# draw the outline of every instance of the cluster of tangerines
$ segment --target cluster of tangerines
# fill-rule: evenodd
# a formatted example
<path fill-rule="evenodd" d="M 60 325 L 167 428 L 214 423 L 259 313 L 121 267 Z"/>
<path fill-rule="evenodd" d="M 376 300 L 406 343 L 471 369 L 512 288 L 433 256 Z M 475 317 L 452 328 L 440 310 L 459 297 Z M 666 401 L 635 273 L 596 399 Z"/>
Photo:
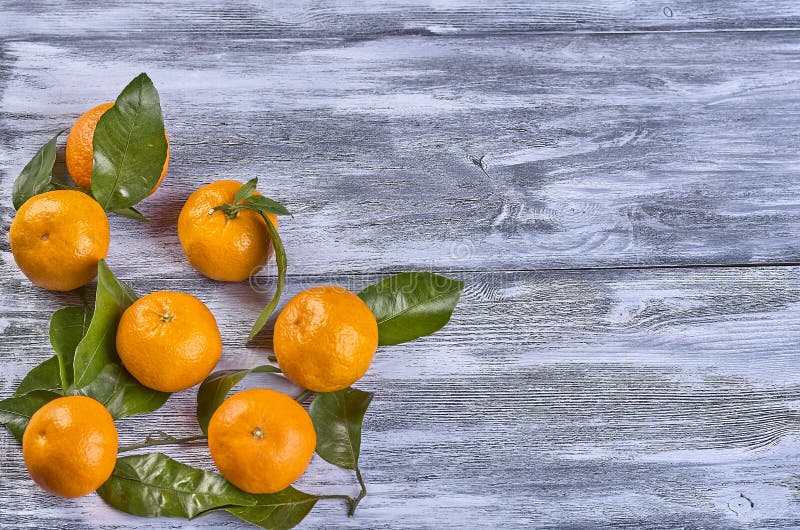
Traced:
<path fill-rule="evenodd" d="M 315 429 L 307 411 L 290 396 L 268 389 L 252 389 L 233 394 L 216 409 L 208 424 L 208 444 L 212 458 L 223 476 L 242 490 L 256 494 L 278 492 L 302 476 L 316 447 Z M 273 345 L 279 368 L 288 379 L 311 392 L 329 392 L 347 388 L 364 375 L 379 343 L 377 319 L 360 297 L 340 287 L 322 286 L 302 291 L 287 304 L 275 322 Z M 162 392 L 176 392 L 190 388 L 207 378 L 221 357 L 222 342 L 214 315 L 200 300 L 187 293 L 160 291 L 139 298 L 122 313 L 116 332 L 116 350 L 125 368 L 142 386 Z M 106 212 L 90 194 L 74 189 L 56 189 L 31 196 L 20 207 L 10 229 L 10 246 L 18 267 L 35 284 L 47 290 L 68 291 L 87 284 L 97 275 L 98 265 L 109 249 L 110 233 Z M 22 438 L 24 460 L 32 478 L 45 490 L 66 497 L 84 496 L 100 487 L 114 471 L 118 448 L 117 432 L 111 415 L 101 403 L 87 396 L 73 395 L 52 400 L 33 413 Z M 190 265 L 214 281 L 244 281 L 264 266 L 273 252 L 268 222 L 277 227 L 277 217 L 239 206 L 259 196 L 255 189 L 242 191 L 243 184 L 225 179 L 202 187 L 190 195 L 179 216 L 177 234 Z M 104 103 L 83 114 L 70 130 L 66 145 L 66 165 L 72 179 L 80 188 L 91 189 L 94 132 L 99 120 L 115 103 Z M 151 194 L 167 174 L 169 150 L 161 176 Z"/>

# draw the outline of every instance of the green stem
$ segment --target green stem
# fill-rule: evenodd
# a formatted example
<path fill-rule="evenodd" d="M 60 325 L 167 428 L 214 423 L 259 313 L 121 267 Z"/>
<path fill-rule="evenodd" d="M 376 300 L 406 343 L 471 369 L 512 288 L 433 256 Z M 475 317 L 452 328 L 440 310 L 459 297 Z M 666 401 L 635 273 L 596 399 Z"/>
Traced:
<path fill-rule="evenodd" d="M 232 204 L 223 204 L 225 205 L 220 205 L 213 208 L 208 212 L 210 215 L 217 211 L 222 211 L 228 219 L 234 219 L 237 215 L 239 208 Z"/>
<path fill-rule="evenodd" d="M 268 359 L 270 362 L 277 363 L 277 357 L 274 355 L 268 355 Z"/>
<path fill-rule="evenodd" d="M 315 392 L 310 390 L 306 390 L 294 399 L 301 404 L 305 402 L 308 398 L 316 394 L 315 393 Z"/>
<path fill-rule="evenodd" d="M 153 433 L 149 433 L 144 442 L 142 442 L 126 446 L 122 446 L 118 449 L 118 453 L 126 452 L 138 449 L 155 446 L 179 444 L 188 443 L 194 441 L 204 440 L 208 437 L 204 435 L 191 436 L 184 438 L 176 438 L 162 431 L 156 431 Z M 157 439 L 155 435 L 159 435 Z"/>
<path fill-rule="evenodd" d="M 367 494 L 367 489 L 361 473 L 360 468 L 356 465 L 356 476 L 361 487 L 361 490 L 358 496 L 352 499 L 348 502 L 349 506 L 348 517 L 352 518 L 355 514 L 358 505 L 361 501 Z"/>
<path fill-rule="evenodd" d="M 346 495 L 325 495 L 317 496 L 320 500 L 325 499 L 344 500 L 348 506 L 348 517 L 353 517 L 360 502 L 367 494 L 367 489 L 359 467 L 357 466 L 355 471 L 361 490 L 359 494 L 355 497 L 351 497 Z"/>
<path fill-rule="evenodd" d="M 321 500 L 329 499 L 338 500 L 344 500 L 349 503 L 348 504 L 352 502 L 353 500 L 352 498 L 346 495 L 320 495 L 316 497 Z"/>

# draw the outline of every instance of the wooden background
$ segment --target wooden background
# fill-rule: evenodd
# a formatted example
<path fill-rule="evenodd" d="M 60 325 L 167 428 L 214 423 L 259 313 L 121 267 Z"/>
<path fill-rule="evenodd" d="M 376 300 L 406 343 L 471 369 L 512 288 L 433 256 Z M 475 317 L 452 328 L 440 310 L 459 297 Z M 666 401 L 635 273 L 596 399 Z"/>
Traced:
<path fill-rule="evenodd" d="M 255 287 L 206 281 L 186 264 L 175 233 L 179 208 L 193 189 L 214 179 L 262 177 L 262 189 L 295 212 L 281 227 L 290 262 L 288 296 L 313 284 L 338 283 L 355 290 L 395 270 L 430 269 L 466 280 L 466 290 L 449 326 L 430 338 L 380 351 L 360 387 L 377 393 L 365 424 L 361 464 L 371 492 L 352 521 L 337 501 L 320 502 L 303 528 L 495 528 L 564 527 L 755 528 L 800 526 L 800 110 L 800 4 L 795 0 L 498 2 L 471 0 L 424 2 L 246 2 L 0 1 L 0 350 L 0 394 L 7 397 L 29 368 L 51 355 L 46 324 L 54 309 L 92 297 L 93 287 L 63 295 L 34 288 L 14 265 L 7 242 L 12 181 L 40 145 L 91 106 L 113 98 L 139 71 L 149 72 L 160 92 L 173 153 L 165 184 L 140 206 L 151 223 L 112 218 L 111 268 L 141 294 L 160 289 L 186 290 L 208 303 L 221 325 L 225 348 L 220 367 L 247 367 L 264 362 L 272 340 L 268 332 L 249 350 L 241 342 L 274 285 L 274 268 L 256 278 Z M 28 479 L 16 442 L 0 435 L 0 526 L 11 528 L 239 528 L 225 513 L 187 521 L 139 519 L 113 511 L 94 495 L 69 502 L 43 493 Z M 177 435 L 196 434 L 193 390 L 176 395 L 156 415 L 119 421 L 122 444 L 140 441 L 151 429 L 164 428 Z M 352 475 L 316 459 L 298 486 L 308 491 L 357 492 Z M 205 446 L 165 450 L 186 463 L 213 468 Z"/>

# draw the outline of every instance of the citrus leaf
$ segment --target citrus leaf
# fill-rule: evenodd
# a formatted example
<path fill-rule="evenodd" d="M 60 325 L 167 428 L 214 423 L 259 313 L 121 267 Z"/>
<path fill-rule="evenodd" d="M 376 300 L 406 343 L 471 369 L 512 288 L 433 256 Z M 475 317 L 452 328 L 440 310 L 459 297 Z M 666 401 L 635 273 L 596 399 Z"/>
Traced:
<path fill-rule="evenodd" d="M 276 530 L 288 530 L 298 525 L 314 507 L 319 498 L 295 489 L 290 486 L 279 492 L 268 494 L 253 495 L 257 502 L 255 506 L 225 508 L 227 511 L 239 518 L 265 529 Z"/>
<path fill-rule="evenodd" d="M 277 306 L 284 286 L 287 263 L 286 254 L 280 237 L 276 228 L 269 217 L 262 212 L 261 214 L 264 219 L 274 246 L 278 273 L 276 289 L 275 293 L 270 301 L 257 318 L 248 336 L 248 341 L 252 340 L 262 329 Z"/>
<path fill-rule="evenodd" d="M 113 210 L 113 212 L 121 216 L 140 221 L 145 222 L 149 222 L 149 219 L 142 215 L 139 211 L 132 207 L 126 208 Z"/>
<path fill-rule="evenodd" d="M 108 267 L 103 259 L 99 261 L 98 268 L 98 279 L 94 312 L 86 334 L 77 346 L 74 359 L 74 386 L 79 389 L 84 387 L 97 377 L 107 364 L 118 361 L 118 357 L 115 349 L 117 327 L 122 313 L 136 300 L 136 296 L 125 284 L 118 281 Z"/>
<path fill-rule="evenodd" d="M 40 408 L 47 403 L 61 396 L 60 394 L 43 390 L 36 390 L 24 395 L 10 398 L 0 401 L 0 421 L 20 443 L 25 430 L 32 415 Z"/>
<path fill-rule="evenodd" d="M 318 394 L 312 402 L 309 408 L 309 412 L 317 434 L 317 444 L 316 451 L 319 456 L 331 464 L 347 469 L 357 469 L 360 452 L 362 425 L 364 416 L 374 394 L 353 388 L 348 388 L 338 391 Z"/>
<path fill-rule="evenodd" d="M 110 478 L 96 492 L 110 505 L 122 511 L 143 517 L 155 517 L 159 516 L 192 518 L 214 509 L 232 506 L 252 506 L 257 503 L 253 496 L 238 489 L 227 481 L 219 474 L 194 468 L 176 461 L 161 453 L 150 453 L 119 458 Z"/>
<path fill-rule="evenodd" d="M 61 130 L 40 149 L 28 163 L 14 182 L 12 194 L 12 202 L 15 209 L 19 209 L 27 200 L 36 195 L 54 189 L 51 180 L 52 172 L 56 157 L 56 147 L 57 139 L 65 130 Z"/>
<path fill-rule="evenodd" d="M 61 383 L 58 359 L 55 356 L 50 358 L 31 369 L 21 382 L 14 394 L 15 398 L 38 390 L 42 390 L 60 394 L 63 394 Z"/>
<path fill-rule="evenodd" d="M 247 198 L 255 192 L 257 186 L 258 178 L 253 178 L 244 184 L 235 194 L 232 202 L 234 206 L 239 202 Z"/>
<path fill-rule="evenodd" d="M 50 321 L 49 334 L 51 344 L 56 354 L 59 368 L 59 376 L 61 380 L 61 387 L 65 392 L 69 390 L 73 383 L 73 363 L 77 346 L 87 331 L 91 315 L 87 308 L 76 306 L 61 308 L 53 313 Z"/>
<path fill-rule="evenodd" d="M 85 387 L 77 393 L 91 397 L 102 403 L 115 420 L 128 416 L 152 412 L 163 406 L 171 394 L 150 389 L 140 384 L 120 363 L 113 362 L 106 365 L 102 371 Z"/>
<path fill-rule="evenodd" d="M 428 272 L 406 272 L 392 276 L 365 289 L 357 295 L 367 303 L 375 316 L 378 324 L 380 345 L 392 345 L 407 342 L 436 332 L 448 322 L 463 289 L 464 282 Z"/>
<path fill-rule="evenodd" d="M 97 124 L 93 139 L 94 154 L 91 181 L 93 195 L 105 210 L 119 210 L 131 207 L 146 197 L 158 183 L 167 155 L 168 148 L 158 92 L 148 76 L 142 73 L 130 82 L 119 95 L 114 105 L 103 114 Z"/>
<path fill-rule="evenodd" d="M 251 373 L 280 373 L 280 369 L 270 365 L 263 365 L 250 369 L 236 369 L 217 371 L 208 376 L 199 387 L 197 395 L 197 417 L 202 433 L 207 434 L 208 424 L 213 413 L 223 402 L 232 388 L 245 377 Z"/>
<path fill-rule="evenodd" d="M 240 204 L 236 207 L 252 209 L 259 212 L 270 213 L 278 215 L 291 215 L 291 212 L 282 205 L 276 201 L 267 197 L 260 195 L 252 195 L 248 197 Z"/>

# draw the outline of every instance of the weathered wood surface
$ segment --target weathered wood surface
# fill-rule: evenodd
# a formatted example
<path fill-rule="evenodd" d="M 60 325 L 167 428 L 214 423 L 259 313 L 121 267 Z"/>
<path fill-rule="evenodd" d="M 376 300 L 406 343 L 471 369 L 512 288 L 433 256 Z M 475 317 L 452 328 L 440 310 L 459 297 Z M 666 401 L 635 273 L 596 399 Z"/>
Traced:
<path fill-rule="evenodd" d="M 636 265 L 800 262 L 796 235 L 800 229 L 800 65 L 800 32 L 657 34 L 616 36 L 549 35 L 479 38 L 406 36 L 366 40 L 243 40 L 219 42 L 165 32 L 145 40 L 83 37 L 6 41 L 2 58 L 2 174 L 5 188 L 39 146 L 93 103 L 110 99 L 140 70 L 149 70 L 161 92 L 172 145 L 170 180 L 141 208 L 156 221 L 128 243 L 133 254 L 176 253 L 174 227 L 180 205 L 196 186 L 217 178 L 264 176 L 264 188 L 295 211 L 295 218 L 283 223 L 294 274 L 370 272 L 411 267 L 521 269 Z M 192 273 L 183 259 L 163 259 L 159 272 L 170 277 Z M 484 156 L 488 176 L 467 158 Z M 102 49 L 102 63 L 91 56 Z"/>
<path fill-rule="evenodd" d="M 460 275 L 469 285 L 451 324 L 435 336 L 397 348 L 383 349 L 360 386 L 378 393 L 366 423 L 362 459 L 370 491 L 356 519 L 348 522 L 342 504 L 321 502 L 306 527 L 431 528 L 622 525 L 667 527 L 800 526 L 798 458 L 800 421 L 797 398 L 800 384 L 796 350 L 800 335 L 800 267 L 681 270 L 470 273 Z M 181 527 L 181 521 L 148 521 L 119 515 L 95 498 L 64 502 L 36 489 L 25 474 L 17 445 L 8 435 L 0 438 L 0 520 L 78 529 L 102 521 L 104 527 Z M 13 280 L 2 296 L 4 360 L 13 352 L 15 362 L 4 361 L 0 391 L 6 395 L 30 367 L 50 353 L 44 339 L 51 308 L 81 300 L 77 294 L 55 296 Z M 139 293 L 165 288 L 190 291 L 205 301 L 220 321 L 226 350 L 220 367 L 251 366 L 264 360 L 265 349 L 246 349 L 240 345 L 249 323 L 242 315 L 253 315 L 263 301 L 244 285 L 225 285 L 193 278 L 171 279 L 125 277 Z M 180 435 L 196 434 L 193 391 L 175 395 L 161 412 L 119 422 L 123 444 L 139 441 L 151 429 L 165 428 Z M 300 485 L 313 492 L 324 486 L 352 493 L 354 478 L 317 460 Z M 308 285 L 331 280 L 357 290 L 375 278 L 351 277 L 310 277 L 290 282 L 290 295 Z M 191 451 L 163 448 L 185 462 L 210 467 L 207 449 L 196 445 Z M 193 521 L 194 527 L 213 528 L 231 520 L 220 515 Z M 252 383 L 273 381 L 266 375 Z M 260 344 L 268 349 L 269 333 Z"/>
<path fill-rule="evenodd" d="M 713 528 L 800 527 L 800 374 L 797 349 L 800 327 L 800 251 L 796 238 L 800 225 L 800 4 L 794 1 L 676 2 L 461 2 L 246 3 L 0 2 L 0 195 L 8 198 L 14 177 L 40 144 L 94 103 L 110 99 L 142 69 L 153 77 L 162 97 L 172 148 L 169 178 L 141 208 L 153 221 L 146 225 L 115 217 L 109 264 L 140 293 L 161 289 L 187 290 L 207 302 L 220 322 L 225 346 L 221 369 L 262 363 L 271 343 L 267 332 L 251 350 L 240 344 L 268 293 L 202 279 L 185 263 L 174 231 L 179 207 L 193 189 L 213 179 L 264 176 L 264 189 L 296 212 L 281 225 L 290 259 L 289 295 L 311 285 L 336 282 L 357 290 L 388 271 L 430 267 L 467 280 L 467 290 L 451 324 L 434 337 L 382 352 L 360 386 L 378 392 L 367 418 L 362 459 L 370 492 L 354 521 L 332 500 L 318 504 L 304 528 L 640 527 Z M 66 502 L 43 493 L 27 478 L 16 442 L 0 434 L 0 528 L 239 528 L 234 519 L 220 514 L 193 521 L 136 519 L 112 510 L 95 497 Z M 7 198 L 0 206 L 0 395 L 7 396 L 28 369 L 50 355 L 46 325 L 52 310 L 93 296 L 93 288 L 70 294 L 46 293 L 30 285 L 13 264 L 6 239 L 13 211 Z M 152 416 L 119 421 L 123 443 L 139 442 L 149 430 L 168 426 L 176 435 L 195 434 L 193 392 L 183 392 Z M 354 478 L 317 460 L 299 485 L 312 492 L 333 487 L 352 494 Z M 162 449 L 190 464 L 211 467 L 205 448 Z M 761 264 L 757 267 L 664 268 L 696 265 Z M 258 290 L 271 289 L 270 275 L 261 275 Z M 467 158 L 484 156 L 486 174 Z"/>
<path fill-rule="evenodd" d="M 3 13 L 8 23 L 0 28 L 0 36 L 29 39 L 56 36 L 71 39 L 104 34 L 123 37 L 184 36 L 211 36 L 214 44 L 226 46 L 219 38 L 371 37 L 398 34 L 409 35 L 529 33 L 534 32 L 594 32 L 688 31 L 797 28 L 800 23 L 800 5 L 793 0 L 730 0 L 714 2 L 647 0 L 628 1 L 610 0 L 517 1 L 453 0 L 441 1 L 419 0 L 408 1 L 376 0 L 341 2 L 330 0 L 309 2 L 260 0 L 244 2 L 159 2 L 114 0 L 103 2 L 45 2 L 38 0 L 5 0 Z"/>

